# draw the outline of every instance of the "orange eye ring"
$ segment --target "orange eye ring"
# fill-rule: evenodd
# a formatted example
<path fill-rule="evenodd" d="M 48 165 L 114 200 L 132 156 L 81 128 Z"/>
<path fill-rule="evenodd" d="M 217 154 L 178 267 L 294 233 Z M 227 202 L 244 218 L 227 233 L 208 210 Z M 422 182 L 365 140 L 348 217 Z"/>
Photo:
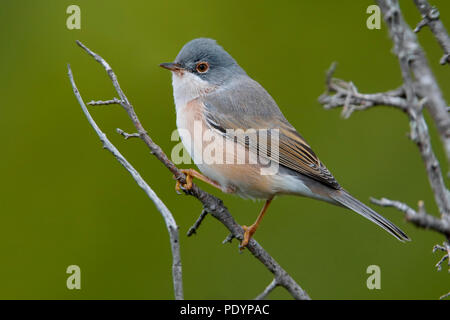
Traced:
<path fill-rule="evenodd" d="M 209 69 L 209 63 L 207 62 L 198 62 L 196 66 L 196 68 L 197 72 L 202 73 L 204 73 L 208 71 Z"/>

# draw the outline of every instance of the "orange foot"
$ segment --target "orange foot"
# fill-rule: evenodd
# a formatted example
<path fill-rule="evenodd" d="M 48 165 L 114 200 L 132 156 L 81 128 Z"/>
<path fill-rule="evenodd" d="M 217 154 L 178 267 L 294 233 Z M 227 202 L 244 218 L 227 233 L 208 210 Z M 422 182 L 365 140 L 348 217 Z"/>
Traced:
<path fill-rule="evenodd" d="M 266 200 L 265 204 L 257 218 L 254 224 L 253 223 L 250 227 L 244 226 L 241 227 L 244 229 L 244 238 L 241 243 L 240 246 L 240 250 L 243 250 L 248 244 L 253 235 L 256 231 L 261 221 L 271 202 L 273 198 L 268 198 L 270 199 Z"/>
<path fill-rule="evenodd" d="M 216 182 L 210 179 L 197 171 L 193 169 L 182 169 L 179 171 L 183 172 L 186 176 L 186 183 L 182 185 L 178 180 L 175 187 L 177 193 L 181 193 L 181 187 L 185 190 L 189 190 L 192 188 L 193 182 L 192 182 L 194 177 L 207 183 L 221 190 L 222 190 L 222 187 Z"/>
<path fill-rule="evenodd" d="M 258 226 L 254 224 L 249 227 L 245 226 L 245 225 L 241 227 L 244 229 L 244 238 L 241 243 L 239 247 L 241 250 L 245 249 L 253 235 L 256 231 L 257 227 Z"/>

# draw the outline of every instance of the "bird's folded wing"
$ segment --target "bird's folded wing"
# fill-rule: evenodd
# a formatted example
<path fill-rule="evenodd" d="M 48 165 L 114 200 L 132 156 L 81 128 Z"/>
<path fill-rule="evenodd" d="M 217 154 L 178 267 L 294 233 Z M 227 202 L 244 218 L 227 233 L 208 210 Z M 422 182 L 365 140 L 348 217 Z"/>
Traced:
<path fill-rule="evenodd" d="M 208 95 L 202 98 L 205 109 L 205 116 L 208 126 L 226 137 L 244 145 L 250 150 L 259 156 L 272 160 L 287 168 L 321 182 L 335 189 L 339 189 L 340 185 L 319 159 L 303 138 L 285 118 L 270 95 L 258 83 L 243 84 L 232 89 L 232 93 L 227 95 L 222 92 Z M 260 130 L 267 129 L 267 138 L 265 142 L 249 143 L 249 129 Z M 275 134 L 273 130 L 277 130 L 278 136 L 278 152 L 273 152 L 271 145 L 271 135 Z"/>

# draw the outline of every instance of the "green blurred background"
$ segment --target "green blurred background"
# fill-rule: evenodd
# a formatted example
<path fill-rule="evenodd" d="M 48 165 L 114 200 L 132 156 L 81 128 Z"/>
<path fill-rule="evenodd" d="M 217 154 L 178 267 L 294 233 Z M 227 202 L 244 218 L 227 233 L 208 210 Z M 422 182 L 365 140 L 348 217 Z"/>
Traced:
<path fill-rule="evenodd" d="M 0 298 L 83 299 L 173 299 L 168 235 L 159 213 L 131 177 L 101 145 L 74 98 L 67 76 L 67 63 L 71 63 L 75 79 L 85 100 L 113 98 L 115 92 L 103 69 L 74 43 L 77 38 L 103 56 L 113 67 L 122 86 L 153 139 L 169 154 L 175 144 L 169 138 L 176 125 L 170 75 L 157 64 L 172 61 L 184 43 L 196 37 L 213 37 L 230 52 L 243 68 L 269 91 L 289 120 L 304 136 L 342 185 L 367 204 L 370 196 L 398 199 L 414 207 L 421 198 L 430 212 L 437 212 L 417 147 L 405 137 L 410 127 L 404 114 L 386 107 L 354 114 L 349 120 L 342 120 L 339 110 L 325 111 L 316 100 L 324 89 L 324 75 L 331 62 L 338 61 L 337 77 L 354 81 L 361 92 L 376 92 L 394 88 L 401 84 L 400 72 L 384 23 L 381 30 L 368 30 L 366 9 L 373 1 L 109 1 L 2 1 L 1 18 L 0 83 L 1 93 L 0 126 L 2 130 L 0 205 Z M 313 200 L 294 197 L 281 197 L 275 201 L 255 237 L 314 299 L 435 299 L 450 290 L 450 278 L 446 271 L 436 272 L 434 265 L 441 256 L 431 252 L 432 246 L 443 241 L 440 235 L 418 229 L 404 221 L 402 213 L 382 207 L 378 211 L 404 229 L 414 241 L 402 244 L 373 224 L 346 210 Z M 272 279 L 271 274 L 247 252 L 239 255 L 237 243 L 221 245 L 228 231 L 212 217 L 207 217 L 196 236 L 188 238 L 184 235 L 200 213 L 201 205 L 195 198 L 175 194 L 173 177 L 148 151 L 144 144 L 137 140 L 124 141 L 114 130 L 118 127 L 133 133 L 132 124 L 119 106 L 91 108 L 94 118 L 112 141 L 145 178 L 172 211 L 180 227 L 185 296 L 189 299 L 245 299 L 255 297 Z M 418 36 L 446 98 L 450 99 L 449 67 L 437 64 L 442 52 L 428 29 L 424 28 Z M 201 183 L 203 188 L 221 197 L 239 223 L 249 224 L 253 222 L 263 203 L 221 194 Z M 81 266 L 82 290 L 66 289 L 66 267 L 73 264 Z M 381 267 L 381 290 L 368 290 L 366 268 L 373 263 Z M 81 30 L 68 30 L 66 9 L 72 3 L 81 7 Z M 411 26 L 421 19 L 412 1 L 401 0 L 402 10 Z M 434 0 L 446 25 L 450 29 L 450 1 Z M 440 143 L 430 123 L 435 150 L 444 164 Z M 269 296 L 276 299 L 291 298 L 281 287 Z"/>

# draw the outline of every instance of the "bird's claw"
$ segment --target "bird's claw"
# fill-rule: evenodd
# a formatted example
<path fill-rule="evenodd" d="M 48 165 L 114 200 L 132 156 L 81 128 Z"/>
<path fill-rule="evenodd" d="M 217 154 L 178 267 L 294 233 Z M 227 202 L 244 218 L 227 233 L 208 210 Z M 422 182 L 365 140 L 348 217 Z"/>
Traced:
<path fill-rule="evenodd" d="M 183 191 L 190 191 L 188 190 L 192 189 L 192 184 L 193 186 L 192 179 L 193 179 L 189 169 L 182 169 L 181 172 L 185 174 L 186 178 L 186 182 L 185 184 L 181 184 L 179 180 L 176 181 L 176 184 L 175 189 L 178 195 L 179 194 L 183 194 L 182 190 Z"/>
<path fill-rule="evenodd" d="M 245 249 L 254 233 L 255 233 L 256 229 L 253 225 L 249 227 L 244 225 L 242 227 L 244 230 L 244 237 L 240 244 L 239 248 L 241 251 Z"/>

